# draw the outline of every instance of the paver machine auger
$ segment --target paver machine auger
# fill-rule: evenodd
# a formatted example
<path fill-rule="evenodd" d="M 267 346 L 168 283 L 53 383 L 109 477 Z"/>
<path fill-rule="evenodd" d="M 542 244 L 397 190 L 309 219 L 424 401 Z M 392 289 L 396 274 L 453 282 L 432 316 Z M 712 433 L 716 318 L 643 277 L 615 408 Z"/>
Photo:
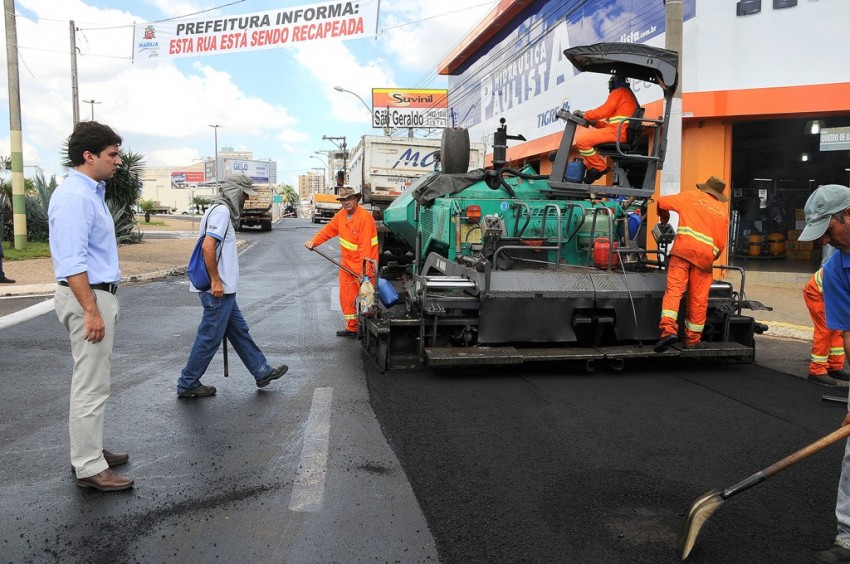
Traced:
<path fill-rule="evenodd" d="M 629 228 L 630 215 L 621 202 L 625 197 L 644 207 L 653 195 L 657 172 L 662 169 L 672 96 L 677 86 L 677 53 L 639 44 L 604 43 L 566 49 L 565 54 L 578 71 L 620 75 L 657 85 L 663 92 L 664 114 L 655 120 L 644 117 L 642 108 L 620 126 L 628 128 L 627 141 L 596 147 L 612 159 L 612 185 L 588 185 L 570 178 L 568 156 L 577 125 L 587 124 L 581 117 L 562 109 L 557 116 L 566 123 L 550 176 L 539 175 L 530 166 L 519 170 L 506 167 L 506 146 L 511 137 L 503 120 L 494 137 L 492 170 L 467 172 L 470 138 L 464 129 L 446 129 L 442 141 L 442 171 L 421 177 L 383 212 L 384 226 L 408 244 L 414 259 L 393 283 L 402 299 L 392 307 L 360 312 L 360 337 L 364 348 L 382 371 L 404 368 L 520 363 L 534 361 L 578 361 L 589 371 L 598 360 L 620 370 L 626 359 L 651 356 L 717 358 L 748 362 L 754 359 L 754 334 L 767 329 L 742 313 L 742 308 L 761 306 L 745 299 L 743 270 L 737 292 L 728 281 L 716 280 L 712 287 L 702 348 L 689 350 L 676 345 L 660 355 L 652 350 L 660 335 L 658 325 L 666 279 L 664 251 L 673 234 L 671 230 L 653 229 L 661 250 L 647 251 L 638 244 L 640 234 Z"/>

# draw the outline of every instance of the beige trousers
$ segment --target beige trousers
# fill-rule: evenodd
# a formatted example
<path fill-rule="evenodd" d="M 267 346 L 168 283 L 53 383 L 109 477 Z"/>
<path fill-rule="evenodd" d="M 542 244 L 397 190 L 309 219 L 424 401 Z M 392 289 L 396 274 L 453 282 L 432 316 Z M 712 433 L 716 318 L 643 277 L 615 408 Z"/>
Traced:
<path fill-rule="evenodd" d="M 117 298 L 108 292 L 93 289 L 99 310 L 105 325 L 105 337 L 100 343 L 92 343 L 85 340 L 85 326 L 83 310 L 70 288 L 58 285 L 55 295 L 55 310 L 60 321 L 69 333 L 74 364 L 70 395 L 69 425 L 71 462 L 79 479 L 96 475 L 108 467 L 102 453 L 105 404 L 110 394 L 111 364 L 116 322 L 118 318 L 119 310 Z"/>

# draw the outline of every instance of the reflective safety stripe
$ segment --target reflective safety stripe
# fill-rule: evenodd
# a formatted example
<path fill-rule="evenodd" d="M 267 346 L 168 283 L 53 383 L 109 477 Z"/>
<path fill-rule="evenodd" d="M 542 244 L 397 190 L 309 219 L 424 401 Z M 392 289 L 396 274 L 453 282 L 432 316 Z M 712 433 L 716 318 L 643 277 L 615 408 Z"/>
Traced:
<path fill-rule="evenodd" d="M 378 244 L 378 237 L 376 236 L 371 239 L 371 246 L 377 246 Z"/>
<path fill-rule="evenodd" d="M 614 116 L 610 118 L 607 119 L 608 123 L 618 123 L 623 121 L 627 119 L 627 116 Z"/>
<path fill-rule="evenodd" d="M 663 318 L 664 317 L 670 318 L 676 320 L 679 314 L 675 311 L 669 310 L 662 310 L 661 314 Z"/>
<path fill-rule="evenodd" d="M 357 315 L 356 313 L 354 314 L 344 315 L 344 319 L 349 320 L 353 320 L 357 319 Z"/>
<path fill-rule="evenodd" d="M 823 268 L 821 268 L 815 273 L 814 277 L 818 290 L 822 295 L 823 292 L 823 278 L 822 280 L 823 272 Z"/>
<path fill-rule="evenodd" d="M 685 325 L 688 330 L 696 332 L 702 332 L 704 328 L 704 324 L 694 324 L 686 320 Z"/>
<path fill-rule="evenodd" d="M 821 356 L 813 354 L 811 356 L 811 361 L 817 363 L 826 363 L 829 357 L 825 356 Z"/>
<path fill-rule="evenodd" d="M 830 350 L 829 355 L 833 357 L 842 356 L 844 356 L 845 352 L 843 347 L 832 347 Z"/>
<path fill-rule="evenodd" d="M 581 150 L 579 151 L 580 155 L 586 157 L 595 155 L 597 151 L 596 151 L 595 147 L 587 150 Z"/>
<path fill-rule="evenodd" d="M 349 241 L 341 237 L 339 238 L 340 244 L 340 246 L 348 250 L 356 251 L 359 248 L 356 244 Z"/>
<path fill-rule="evenodd" d="M 715 255 L 719 254 L 719 248 L 714 245 L 713 238 L 709 235 L 699 232 L 687 226 L 680 226 L 678 230 L 678 235 L 690 236 L 698 241 L 711 246 Z"/>

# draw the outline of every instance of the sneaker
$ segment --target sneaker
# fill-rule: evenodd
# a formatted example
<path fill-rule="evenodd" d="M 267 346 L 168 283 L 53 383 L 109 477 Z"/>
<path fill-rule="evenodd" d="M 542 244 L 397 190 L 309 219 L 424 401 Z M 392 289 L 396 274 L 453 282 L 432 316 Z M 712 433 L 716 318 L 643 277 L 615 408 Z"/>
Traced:
<path fill-rule="evenodd" d="M 657 353 L 662 353 L 669 349 L 672 344 L 677 341 L 677 335 L 668 335 L 662 337 L 656 344 L 654 350 Z"/>
<path fill-rule="evenodd" d="M 270 382 L 279 378 L 283 376 L 288 370 L 288 366 L 284 364 L 272 370 L 268 375 L 263 378 L 256 381 L 257 387 L 262 388 L 267 386 Z"/>
<path fill-rule="evenodd" d="M 178 397 L 183 398 L 187 398 L 206 397 L 215 395 L 217 390 L 214 386 L 208 386 L 201 384 L 199 386 L 189 389 L 177 393 Z"/>
<path fill-rule="evenodd" d="M 850 375 L 840 370 L 830 370 L 827 374 L 831 377 L 836 380 L 845 381 L 850 381 Z"/>
<path fill-rule="evenodd" d="M 16 282 L 15 281 L 14 279 L 11 279 L 5 276 L 0 276 L 0 283 L 12 284 Z"/>
<path fill-rule="evenodd" d="M 838 383 L 838 381 L 828 374 L 821 374 L 821 375 L 809 373 L 807 379 L 812 381 L 816 381 L 824 385 L 831 386 L 836 386 Z"/>
<path fill-rule="evenodd" d="M 831 549 L 817 552 L 813 556 L 813 563 L 850 563 L 850 550 L 844 548 L 835 544 Z"/>
<path fill-rule="evenodd" d="M 356 337 L 358 332 L 345 329 L 344 330 L 340 330 L 336 331 L 336 336 L 341 337 Z"/>

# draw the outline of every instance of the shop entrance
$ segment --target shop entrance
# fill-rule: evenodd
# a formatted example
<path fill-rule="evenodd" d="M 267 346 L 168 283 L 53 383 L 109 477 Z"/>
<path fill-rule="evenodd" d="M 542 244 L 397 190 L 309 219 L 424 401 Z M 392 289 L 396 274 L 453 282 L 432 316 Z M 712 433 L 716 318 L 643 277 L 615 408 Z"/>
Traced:
<path fill-rule="evenodd" d="M 729 250 L 732 263 L 751 271 L 765 271 L 811 273 L 819 267 L 823 251 L 817 243 L 801 243 L 796 240 L 805 223 L 802 210 L 808 197 L 819 185 L 833 183 L 847 185 L 850 178 L 850 159 L 848 150 L 820 151 L 820 128 L 850 127 L 849 115 L 735 122 L 733 126 L 732 155 L 732 204 L 731 208 Z"/>

